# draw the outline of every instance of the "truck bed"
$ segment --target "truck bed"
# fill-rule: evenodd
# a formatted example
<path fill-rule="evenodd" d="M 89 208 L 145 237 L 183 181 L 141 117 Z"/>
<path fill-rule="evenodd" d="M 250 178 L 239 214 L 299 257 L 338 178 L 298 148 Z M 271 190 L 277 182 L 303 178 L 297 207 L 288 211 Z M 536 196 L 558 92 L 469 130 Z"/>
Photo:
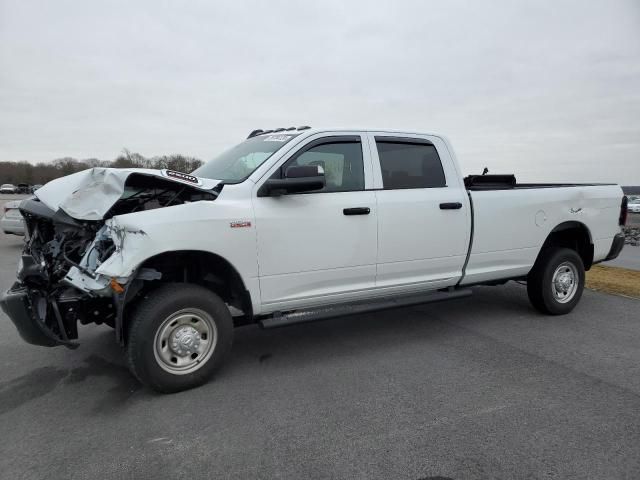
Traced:
<path fill-rule="evenodd" d="M 479 188 L 468 188 L 472 211 L 472 224 L 471 247 L 465 274 L 461 284 L 465 285 L 505 278 L 515 278 L 526 275 L 533 265 L 542 245 L 550 232 L 560 225 L 568 222 L 584 225 L 589 231 L 594 248 L 594 262 L 602 260 L 606 257 L 612 244 L 614 232 L 618 231 L 617 219 L 623 194 L 620 186 L 607 184 L 522 184 L 508 187 L 496 185 L 490 188 L 486 184 Z M 543 196 L 537 190 L 542 188 L 549 189 Z"/>

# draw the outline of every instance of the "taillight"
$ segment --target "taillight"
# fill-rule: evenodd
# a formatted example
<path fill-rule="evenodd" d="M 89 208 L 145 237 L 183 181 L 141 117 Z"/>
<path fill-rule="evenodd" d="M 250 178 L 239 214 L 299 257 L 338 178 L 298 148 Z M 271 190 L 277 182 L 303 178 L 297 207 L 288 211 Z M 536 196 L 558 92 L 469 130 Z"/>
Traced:
<path fill-rule="evenodd" d="M 622 226 L 626 225 L 627 218 L 628 212 L 628 200 L 627 196 L 623 196 L 620 211 L 619 221 L 619 225 Z"/>

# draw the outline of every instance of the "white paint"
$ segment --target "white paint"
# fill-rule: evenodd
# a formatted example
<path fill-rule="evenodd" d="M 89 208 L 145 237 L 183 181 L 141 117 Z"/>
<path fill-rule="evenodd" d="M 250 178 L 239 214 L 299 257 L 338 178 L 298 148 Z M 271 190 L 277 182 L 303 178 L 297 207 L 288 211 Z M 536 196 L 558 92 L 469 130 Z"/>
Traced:
<path fill-rule="evenodd" d="M 61 209 L 74 218 L 81 220 L 100 220 L 123 194 L 126 180 L 132 174 L 139 174 L 159 177 L 166 180 L 189 185 L 204 190 L 209 190 L 215 187 L 220 181 L 209 179 L 197 179 L 197 183 L 167 176 L 166 170 L 160 170 L 136 168 L 129 168 L 125 169 L 96 167 L 53 180 L 34 192 L 35 196 L 42 201 L 45 205 L 53 210 Z"/>
<path fill-rule="evenodd" d="M 447 187 L 436 188 L 384 190 L 375 137 L 397 136 L 397 133 L 379 132 L 370 132 L 368 136 L 376 180 L 376 196 L 378 208 L 378 260 L 376 286 L 383 287 L 424 283 L 425 288 L 433 288 L 454 283 L 460 278 L 469 243 L 470 216 L 468 198 L 463 184 L 443 140 L 434 135 L 405 134 L 404 137 L 428 140 L 436 146 L 442 161 Z M 457 210 L 440 210 L 440 203 L 459 202 L 464 208 Z"/>
<path fill-rule="evenodd" d="M 590 232 L 594 246 L 594 261 L 603 260 L 608 253 L 615 234 L 619 232 L 618 219 L 622 194 L 621 188 L 617 186 L 579 186 L 567 187 L 482 191 L 471 192 L 474 208 L 474 234 L 473 245 L 463 284 L 482 282 L 495 279 L 526 275 L 535 261 L 541 246 L 551 231 L 560 224 L 569 221 L 577 221 L 586 225 Z M 539 210 L 544 211 L 546 220 L 539 225 L 535 224 Z M 571 208 L 582 208 L 580 212 L 572 214 Z"/>
<path fill-rule="evenodd" d="M 354 290 L 372 288 L 375 282 L 377 245 L 376 240 L 377 214 L 375 193 L 371 191 L 355 192 L 315 193 L 269 197 L 254 197 L 253 201 L 257 236 L 258 261 L 262 301 L 266 304 L 313 296 L 318 296 Z M 370 215 L 345 216 L 342 209 L 351 207 L 370 207 Z"/>

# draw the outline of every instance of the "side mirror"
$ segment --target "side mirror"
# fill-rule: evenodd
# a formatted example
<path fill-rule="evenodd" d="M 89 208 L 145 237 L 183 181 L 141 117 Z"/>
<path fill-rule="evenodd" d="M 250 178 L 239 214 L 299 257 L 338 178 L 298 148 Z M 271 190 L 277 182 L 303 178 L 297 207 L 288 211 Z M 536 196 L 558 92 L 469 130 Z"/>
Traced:
<path fill-rule="evenodd" d="M 313 177 L 324 176 L 324 170 L 321 166 L 317 165 L 303 165 L 301 166 L 295 165 L 287 168 L 285 172 L 285 178 L 300 178 Z"/>
<path fill-rule="evenodd" d="M 277 196 L 288 194 L 308 192 L 324 188 L 325 184 L 324 169 L 318 165 L 304 165 L 302 166 L 292 166 L 286 169 L 284 179 L 272 178 L 267 180 L 258 191 L 258 197 Z"/>

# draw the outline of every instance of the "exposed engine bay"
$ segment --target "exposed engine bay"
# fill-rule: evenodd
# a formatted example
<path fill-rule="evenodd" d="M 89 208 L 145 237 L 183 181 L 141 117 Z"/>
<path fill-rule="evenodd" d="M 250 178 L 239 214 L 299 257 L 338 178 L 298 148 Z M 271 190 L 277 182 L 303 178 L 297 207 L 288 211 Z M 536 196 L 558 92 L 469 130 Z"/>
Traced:
<path fill-rule="evenodd" d="M 31 319 L 17 326 L 22 336 L 31 343 L 50 346 L 63 344 L 72 347 L 78 345 L 72 341 L 78 337 L 77 324 L 102 323 L 115 327 L 125 302 L 136 294 L 136 287 L 130 289 L 132 282 L 123 286 L 114 279 L 95 273 L 100 265 L 111 256 L 118 253 L 118 239 L 121 234 L 108 220 L 115 216 L 174 206 L 197 201 L 211 201 L 217 199 L 221 186 L 206 190 L 202 185 L 190 185 L 199 179 L 177 172 L 163 173 L 163 178 L 159 175 L 133 171 L 121 176 L 121 192 L 115 201 L 99 219 L 80 219 L 69 216 L 63 203 L 56 211 L 36 197 L 24 200 L 20 207 L 25 223 L 25 246 L 18 267 L 18 280 L 5 299 L 2 307 L 16 315 L 29 315 Z M 90 182 L 70 194 L 79 200 L 67 210 L 84 209 L 96 217 L 101 213 L 85 203 L 92 202 L 89 193 L 105 188 L 105 183 L 96 182 L 94 172 Z M 142 272 L 141 278 L 159 279 L 159 273 Z M 107 185 L 113 195 L 113 185 Z"/>

